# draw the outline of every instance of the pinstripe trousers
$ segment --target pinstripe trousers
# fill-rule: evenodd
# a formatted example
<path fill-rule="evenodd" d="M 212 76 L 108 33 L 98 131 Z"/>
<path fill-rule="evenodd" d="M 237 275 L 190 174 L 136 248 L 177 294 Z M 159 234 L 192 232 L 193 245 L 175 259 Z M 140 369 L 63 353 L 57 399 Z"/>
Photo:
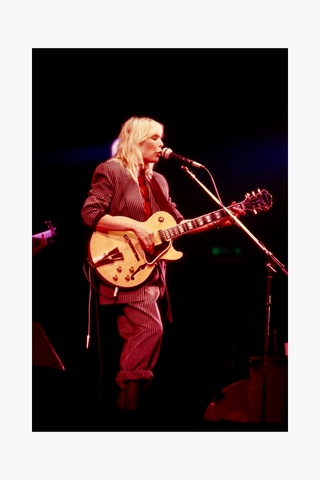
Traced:
<path fill-rule="evenodd" d="M 157 302 L 160 295 L 160 288 L 157 286 L 146 286 L 145 299 L 141 301 L 129 303 L 123 306 L 123 313 L 118 316 L 117 321 L 119 333 L 124 341 L 123 347 L 120 358 L 120 370 L 116 377 L 116 381 L 120 388 L 124 388 L 124 383 L 128 381 L 133 381 L 142 380 L 146 386 L 150 383 L 153 377 L 153 369 L 158 359 L 159 355 L 163 331 L 163 327 L 160 313 Z"/>

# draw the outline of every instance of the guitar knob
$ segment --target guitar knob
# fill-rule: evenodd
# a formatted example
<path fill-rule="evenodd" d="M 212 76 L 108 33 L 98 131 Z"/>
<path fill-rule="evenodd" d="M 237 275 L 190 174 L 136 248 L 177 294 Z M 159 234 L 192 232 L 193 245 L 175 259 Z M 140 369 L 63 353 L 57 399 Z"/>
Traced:
<path fill-rule="evenodd" d="M 122 268 L 123 267 L 119 266 L 118 265 L 117 270 L 120 274 L 122 272 Z"/>
<path fill-rule="evenodd" d="M 126 281 L 130 281 L 130 276 L 128 275 L 126 275 L 125 278 Z"/>
<path fill-rule="evenodd" d="M 132 265 L 129 269 L 129 271 L 130 273 L 134 273 L 134 268 Z"/>
<path fill-rule="evenodd" d="M 116 275 L 114 275 L 113 278 L 114 281 L 117 281 L 118 280 L 118 276 Z"/>

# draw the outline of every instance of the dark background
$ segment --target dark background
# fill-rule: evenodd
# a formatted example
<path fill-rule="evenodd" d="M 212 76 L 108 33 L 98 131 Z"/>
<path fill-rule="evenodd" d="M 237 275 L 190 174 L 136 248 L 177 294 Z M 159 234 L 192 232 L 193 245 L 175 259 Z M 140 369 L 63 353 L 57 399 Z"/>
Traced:
<path fill-rule="evenodd" d="M 224 204 L 242 200 L 247 192 L 265 189 L 273 196 L 273 206 L 269 212 L 243 217 L 243 223 L 288 269 L 288 53 L 286 49 L 56 49 L 34 49 L 32 56 L 32 86 L 33 190 L 32 234 L 45 230 L 44 222 L 50 219 L 57 230 L 55 242 L 33 259 L 33 320 L 40 324 L 66 369 L 64 373 L 42 368 L 33 370 L 33 429 L 38 430 L 77 430 L 103 428 L 93 421 L 98 410 L 109 411 L 115 402 L 117 391 L 114 379 L 117 369 L 120 346 L 114 321 L 103 310 L 99 310 L 102 358 L 102 401 L 99 409 L 100 366 L 96 317 L 94 311 L 91 320 L 91 345 L 86 351 L 89 287 L 83 271 L 90 233 L 82 224 L 80 212 L 87 195 L 95 166 L 110 157 L 111 144 L 118 135 L 124 121 L 134 115 L 154 118 L 165 125 L 165 144 L 175 152 L 205 165 L 213 176 Z M 226 386 L 249 377 L 250 356 L 263 356 L 267 274 L 265 253 L 238 227 L 178 238 L 173 246 L 185 254 L 181 260 L 168 265 L 168 285 L 174 318 L 172 326 L 166 321 L 162 348 L 154 379 L 140 404 L 153 417 L 166 418 L 166 429 L 191 429 L 192 420 L 201 419 L 209 403 Z M 172 198 L 185 218 L 200 216 L 219 207 L 175 162 L 161 160 L 156 169 L 168 179 Z M 282 271 L 273 276 L 269 356 L 283 357 L 287 335 L 287 277 Z M 216 195 L 208 174 L 203 170 L 191 169 L 205 186 Z M 219 248 L 220 255 L 212 255 L 213 247 Z M 105 430 L 114 428 L 107 422 Z"/>

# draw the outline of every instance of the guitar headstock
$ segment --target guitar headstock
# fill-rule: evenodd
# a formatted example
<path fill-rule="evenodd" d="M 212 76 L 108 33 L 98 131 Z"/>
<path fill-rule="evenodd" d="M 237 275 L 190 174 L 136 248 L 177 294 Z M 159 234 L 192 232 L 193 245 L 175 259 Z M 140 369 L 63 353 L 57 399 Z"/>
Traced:
<path fill-rule="evenodd" d="M 52 226 L 52 221 L 44 221 L 45 225 L 47 225 L 47 229 L 48 229 L 46 233 L 46 243 L 52 243 L 54 242 L 54 238 L 56 234 L 56 228 Z"/>
<path fill-rule="evenodd" d="M 260 211 L 267 211 L 271 208 L 272 204 L 272 197 L 266 190 L 262 190 L 258 189 L 256 194 L 253 190 L 251 196 L 248 192 L 245 196 L 245 200 L 241 203 L 243 207 L 246 211 L 250 211 L 256 214 Z"/>

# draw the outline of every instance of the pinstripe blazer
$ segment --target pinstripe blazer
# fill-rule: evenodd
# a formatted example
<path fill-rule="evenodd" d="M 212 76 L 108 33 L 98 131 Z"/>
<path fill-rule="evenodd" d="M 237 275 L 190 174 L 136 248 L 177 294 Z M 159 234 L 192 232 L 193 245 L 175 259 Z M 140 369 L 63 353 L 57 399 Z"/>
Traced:
<path fill-rule="evenodd" d="M 143 203 L 139 186 L 133 179 L 125 167 L 121 164 L 112 160 L 108 160 L 97 167 L 94 172 L 91 185 L 91 189 L 85 202 L 81 213 L 84 224 L 94 230 L 98 222 L 105 214 L 109 214 L 113 216 L 125 216 L 144 223 Z M 126 303 L 136 301 L 142 301 L 145 297 L 145 288 L 150 282 L 154 282 L 155 278 L 152 274 L 148 283 L 131 290 L 119 291 L 117 298 L 117 303 Z M 153 172 L 154 177 L 173 210 L 173 215 L 176 221 L 179 222 L 184 219 L 169 196 L 169 188 L 166 179 L 159 173 Z M 103 295 L 99 297 L 102 304 L 111 304 L 115 303 L 114 294 L 114 288 L 102 283 L 101 282 L 100 290 Z M 150 200 L 152 214 L 160 210 L 159 206 L 151 189 L 149 182 L 147 182 L 148 193 Z M 161 278 L 165 282 L 165 262 L 159 262 L 162 273 Z"/>

